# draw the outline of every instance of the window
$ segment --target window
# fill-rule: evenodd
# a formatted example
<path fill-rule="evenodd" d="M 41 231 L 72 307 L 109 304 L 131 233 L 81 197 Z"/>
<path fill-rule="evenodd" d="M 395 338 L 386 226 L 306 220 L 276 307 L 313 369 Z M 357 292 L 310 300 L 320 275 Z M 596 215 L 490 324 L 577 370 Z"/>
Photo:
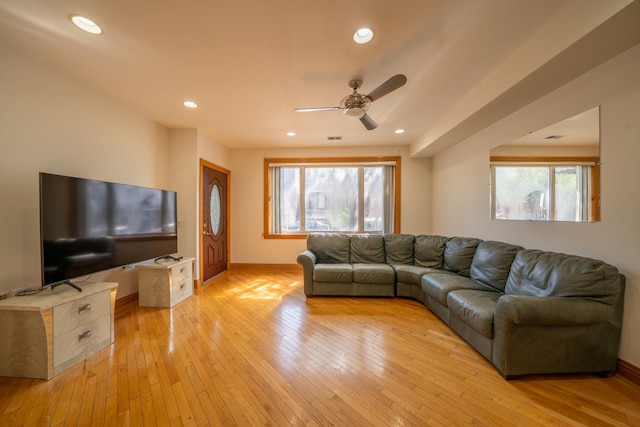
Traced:
<path fill-rule="evenodd" d="M 560 221 L 583 222 L 596 221 L 599 217 L 599 166 L 595 158 L 568 158 L 564 159 L 554 158 L 519 158 L 515 159 L 491 157 L 491 199 L 492 219 L 528 220 L 537 221 Z"/>
<path fill-rule="evenodd" d="M 389 232 L 399 232 L 400 207 L 398 202 L 400 179 L 400 158 L 396 157 L 380 158 L 320 159 L 265 159 L 265 238 L 304 238 L 308 232 L 321 231 L 382 233 Z"/>

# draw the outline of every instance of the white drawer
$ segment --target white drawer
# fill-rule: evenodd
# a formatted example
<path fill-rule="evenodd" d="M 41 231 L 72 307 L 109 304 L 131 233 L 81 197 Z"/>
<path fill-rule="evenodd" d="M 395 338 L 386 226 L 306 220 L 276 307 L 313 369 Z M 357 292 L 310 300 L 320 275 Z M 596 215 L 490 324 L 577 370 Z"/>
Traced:
<path fill-rule="evenodd" d="M 111 327 L 110 316 L 108 315 L 84 323 L 60 335 L 55 337 L 53 356 L 54 367 L 60 365 L 103 342 L 110 339 L 111 335 Z"/>
<path fill-rule="evenodd" d="M 191 276 L 191 272 L 192 264 L 191 262 L 187 263 L 183 263 L 175 266 L 171 268 L 171 279 L 173 282 L 177 282 L 187 278 Z"/>
<path fill-rule="evenodd" d="M 185 299 L 193 294 L 193 281 L 189 278 L 187 278 L 179 281 L 173 282 L 172 286 L 171 297 L 171 306 Z"/>
<path fill-rule="evenodd" d="M 110 297 L 110 291 L 105 291 L 92 295 L 54 307 L 53 312 L 53 335 L 56 337 L 69 331 L 85 323 L 93 321 L 104 316 L 110 315 L 111 304 Z"/>

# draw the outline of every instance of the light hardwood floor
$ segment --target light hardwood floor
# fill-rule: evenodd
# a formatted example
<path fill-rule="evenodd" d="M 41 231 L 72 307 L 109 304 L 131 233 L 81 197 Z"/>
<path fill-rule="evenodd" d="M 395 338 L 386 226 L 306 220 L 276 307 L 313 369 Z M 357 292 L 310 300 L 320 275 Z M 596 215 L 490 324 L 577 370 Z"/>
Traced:
<path fill-rule="evenodd" d="M 93 426 L 112 425 L 258 426 L 321 425 L 349 426 L 498 425 L 640 425 L 640 387 L 617 374 L 604 379 L 592 375 L 532 376 L 506 382 L 493 367 L 420 303 L 405 299 L 304 298 L 300 271 L 264 271 L 232 270 L 172 309 L 140 308 L 131 303 L 115 311 L 116 343 L 49 381 L 0 377 L 0 426 L 45 425 Z"/>

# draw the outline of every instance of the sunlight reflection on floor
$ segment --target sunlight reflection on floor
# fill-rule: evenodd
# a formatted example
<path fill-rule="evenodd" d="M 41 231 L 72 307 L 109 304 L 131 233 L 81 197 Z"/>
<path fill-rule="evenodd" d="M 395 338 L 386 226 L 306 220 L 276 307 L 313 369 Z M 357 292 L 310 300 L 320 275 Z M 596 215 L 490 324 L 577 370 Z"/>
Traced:
<path fill-rule="evenodd" d="M 255 279 L 250 285 L 238 292 L 239 299 L 250 299 L 273 300 L 281 300 L 284 295 L 286 294 L 289 289 L 293 290 L 301 283 L 297 281 L 290 281 L 285 283 L 275 282 L 271 280 L 263 279 Z"/>

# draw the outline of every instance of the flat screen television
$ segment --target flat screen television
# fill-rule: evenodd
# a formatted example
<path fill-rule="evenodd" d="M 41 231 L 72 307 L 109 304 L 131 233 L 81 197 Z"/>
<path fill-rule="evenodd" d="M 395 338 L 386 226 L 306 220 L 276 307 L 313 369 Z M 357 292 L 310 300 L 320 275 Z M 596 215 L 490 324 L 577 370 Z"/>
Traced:
<path fill-rule="evenodd" d="M 42 286 L 52 286 L 92 273 L 177 253 L 177 193 L 171 191 L 44 173 L 40 173 L 40 219 Z"/>

